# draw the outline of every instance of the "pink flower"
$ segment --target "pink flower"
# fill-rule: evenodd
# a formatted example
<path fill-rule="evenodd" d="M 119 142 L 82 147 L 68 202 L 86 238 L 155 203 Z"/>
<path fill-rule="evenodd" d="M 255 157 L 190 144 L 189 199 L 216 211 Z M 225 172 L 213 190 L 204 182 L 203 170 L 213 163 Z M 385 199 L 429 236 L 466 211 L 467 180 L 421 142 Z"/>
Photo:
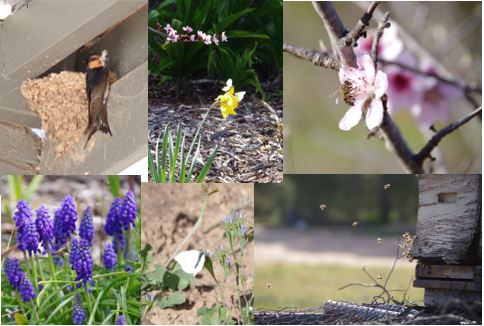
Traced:
<path fill-rule="evenodd" d="M 208 45 L 212 43 L 211 36 L 204 33 L 205 32 L 199 31 L 197 33 L 199 39 L 203 41 L 206 45 Z"/>
<path fill-rule="evenodd" d="M 182 28 L 184 32 L 189 33 L 193 32 L 193 30 L 190 26 L 186 26 Z"/>
<path fill-rule="evenodd" d="M 390 113 L 396 112 L 402 108 L 406 108 L 410 109 L 413 104 L 419 101 L 422 96 L 422 87 L 421 85 L 422 77 L 413 73 L 408 70 L 392 65 L 388 65 L 384 70 L 388 77 L 388 88 L 387 92 L 388 98 L 388 108 Z M 403 52 L 397 61 L 405 64 L 409 66 L 414 66 L 416 63 L 416 59 L 408 52 Z"/>
<path fill-rule="evenodd" d="M 225 32 L 226 31 L 222 32 L 221 37 L 221 41 L 223 42 L 227 42 L 227 40 L 228 40 L 226 36 Z"/>
<path fill-rule="evenodd" d="M 381 101 L 381 97 L 386 91 L 388 86 L 387 75 L 381 70 L 375 71 L 374 63 L 369 55 L 364 55 L 358 64 L 358 69 L 347 66 L 342 66 L 339 71 L 339 78 L 342 85 L 343 95 L 345 102 L 351 106 L 339 123 L 339 128 L 346 131 L 351 129 L 360 121 L 363 114 L 365 114 L 366 124 L 369 130 L 379 126 L 383 119 L 383 105 Z"/>
<path fill-rule="evenodd" d="M 378 46 L 378 54 L 380 58 L 387 60 L 394 60 L 399 56 L 403 49 L 403 43 L 398 36 L 398 29 L 393 23 L 390 27 L 385 29 L 379 41 Z M 368 35 L 368 37 L 358 39 L 358 45 L 355 49 L 357 56 L 361 56 L 365 54 L 370 54 L 372 48 L 374 32 Z"/>
<path fill-rule="evenodd" d="M 427 128 L 434 124 L 437 121 L 448 122 L 451 117 L 451 112 L 450 101 L 459 99 L 463 97 L 463 92 L 459 88 L 440 82 L 435 79 L 430 77 L 425 79 L 426 80 L 420 84 L 424 88 L 422 96 L 419 101 L 412 106 L 412 113 L 416 118 L 418 122 L 422 127 Z"/>
<path fill-rule="evenodd" d="M 170 24 L 167 24 L 164 29 L 167 33 L 167 41 L 170 42 L 177 42 L 180 36 L 177 31 L 172 28 Z"/>
<path fill-rule="evenodd" d="M 218 46 L 219 42 L 218 38 L 217 37 L 215 33 L 212 38 L 212 42 L 216 45 Z"/>

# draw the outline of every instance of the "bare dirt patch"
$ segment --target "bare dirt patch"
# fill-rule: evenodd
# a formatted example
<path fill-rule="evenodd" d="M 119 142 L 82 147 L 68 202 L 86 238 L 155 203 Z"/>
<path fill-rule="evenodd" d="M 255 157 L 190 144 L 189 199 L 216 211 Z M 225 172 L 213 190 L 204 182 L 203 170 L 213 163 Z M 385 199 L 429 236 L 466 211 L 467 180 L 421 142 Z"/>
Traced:
<path fill-rule="evenodd" d="M 154 256 L 151 268 L 156 264 L 165 265 L 179 244 L 188 233 L 195 223 L 198 217 L 202 203 L 203 193 L 201 186 L 197 184 L 154 184 L 142 183 L 142 245 L 149 243 L 153 246 L 152 252 Z M 250 203 L 242 209 L 253 226 L 253 184 L 217 184 L 210 187 L 216 187 L 219 191 L 210 197 L 203 223 L 190 240 L 184 250 L 196 249 L 201 250 L 207 249 L 213 252 L 221 245 L 228 246 L 227 241 L 224 237 L 222 219 L 228 215 L 244 201 Z M 153 308 L 143 321 L 143 324 L 198 324 L 197 310 L 202 307 L 210 307 L 217 302 L 219 292 L 216 283 L 207 271 L 203 270 L 198 276 L 197 285 L 184 293 L 187 297 L 187 303 L 180 307 L 163 309 L 157 307 Z M 224 305 L 233 307 L 236 297 L 234 272 L 224 285 Z M 253 241 L 248 246 L 245 263 L 242 267 L 248 278 L 248 288 L 253 289 Z M 214 263 L 215 275 L 218 280 L 223 279 L 223 270 L 218 264 Z M 236 316 L 234 308 L 232 312 Z"/>

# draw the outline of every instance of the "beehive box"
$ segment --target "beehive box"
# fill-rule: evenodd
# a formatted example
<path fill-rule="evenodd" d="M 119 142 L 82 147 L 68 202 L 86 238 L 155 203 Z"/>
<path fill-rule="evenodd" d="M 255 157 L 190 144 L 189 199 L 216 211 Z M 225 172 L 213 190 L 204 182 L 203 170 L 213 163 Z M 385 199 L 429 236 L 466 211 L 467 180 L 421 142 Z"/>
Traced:
<path fill-rule="evenodd" d="M 416 232 L 416 237 L 411 252 L 412 257 L 419 260 L 416 270 L 416 277 L 413 286 L 425 288 L 424 304 L 429 305 L 436 305 L 444 307 L 458 299 L 468 301 L 480 300 L 482 272 L 481 261 L 481 175 L 424 175 L 419 177 L 419 203 Z"/>

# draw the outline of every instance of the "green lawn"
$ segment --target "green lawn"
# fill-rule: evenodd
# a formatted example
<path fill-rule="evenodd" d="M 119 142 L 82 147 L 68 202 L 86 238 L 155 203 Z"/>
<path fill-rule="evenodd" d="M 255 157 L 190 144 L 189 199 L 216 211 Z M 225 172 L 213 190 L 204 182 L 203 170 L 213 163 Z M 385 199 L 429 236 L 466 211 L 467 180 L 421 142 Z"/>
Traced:
<path fill-rule="evenodd" d="M 340 290 L 338 288 L 352 282 L 372 283 L 360 268 L 351 266 L 318 264 L 318 265 L 277 263 L 258 266 L 255 269 L 255 282 L 254 289 L 256 309 L 277 309 L 291 307 L 313 307 L 321 305 L 328 300 L 347 300 L 357 303 L 370 303 L 374 295 L 380 294 L 380 289 L 355 286 Z M 387 289 L 406 289 L 414 275 L 414 269 L 409 267 L 401 267 L 397 265 L 388 283 Z M 422 303 L 423 297 L 423 289 L 412 288 L 411 284 L 407 295 L 408 299 L 417 303 Z M 384 281 L 391 267 L 368 267 L 367 271 L 376 278 L 377 275 L 381 275 Z M 393 292 L 394 297 L 398 300 L 402 300 L 402 292 Z"/>

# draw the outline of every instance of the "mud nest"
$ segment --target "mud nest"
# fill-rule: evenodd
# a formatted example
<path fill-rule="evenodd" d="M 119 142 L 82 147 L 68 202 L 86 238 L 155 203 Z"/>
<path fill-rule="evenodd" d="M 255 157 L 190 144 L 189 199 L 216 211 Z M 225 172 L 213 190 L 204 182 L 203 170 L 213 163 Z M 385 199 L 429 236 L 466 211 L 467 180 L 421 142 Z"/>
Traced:
<path fill-rule="evenodd" d="M 24 81 L 21 86 L 21 93 L 25 98 L 30 108 L 40 116 L 42 124 L 42 128 L 51 144 L 51 148 L 55 152 L 56 158 L 67 155 L 76 160 L 84 160 L 84 152 L 83 147 L 85 138 L 84 131 L 88 122 L 87 99 L 85 79 L 85 73 L 64 71 L 59 73 L 53 73 L 43 78 Z"/>

